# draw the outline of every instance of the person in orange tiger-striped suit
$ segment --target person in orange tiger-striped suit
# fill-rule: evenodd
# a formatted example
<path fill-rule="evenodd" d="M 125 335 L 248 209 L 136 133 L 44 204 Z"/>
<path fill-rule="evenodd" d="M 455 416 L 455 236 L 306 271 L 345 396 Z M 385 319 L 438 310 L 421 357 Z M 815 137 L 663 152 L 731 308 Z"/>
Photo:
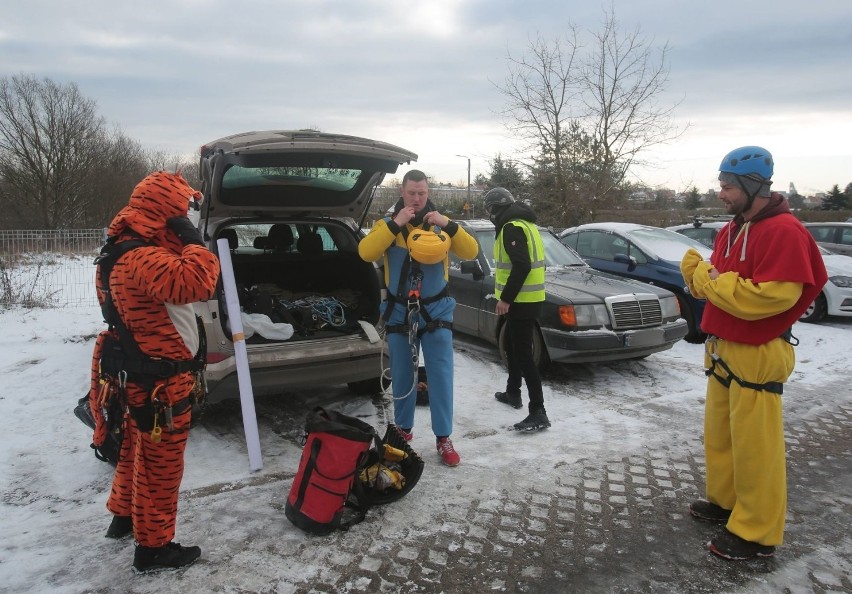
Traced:
<path fill-rule="evenodd" d="M 117 539 L 133 534 L 136 541 L 133 570 L 142 572 L 187 566 L 202 553 L 197 546 L 186 547 L 174 542 L 178 497 L 191 418 L 190 394 L 194 384 L 194 373 L 189 370 L 201 340 L 191 304 L 211 298 L 220 275 L 218 258 L 205 247 L 201 234 L 186 216 L 191 201 L 201 197 L 180 175 L 161 171 L 148 175 L 134 189 L 127 204 L 111 222 L 107 234 L 118 242 L 141 239 L 147 244 L 125 252 L 117 260 L 108 279 L 114 308 L 142 355 L 132 355 L 116 329 L 100 333 L 93 353 L 91 399 L 105 392 L 103 371 L 108 362 L 100 356 L 106 345 L 121 344 L 118 369 L 137 369 L 127 373 L 125 386 L 110 385 L 110 389 L 121 394 L 126 404 L 125 432 L 106 508 L 114 515 L 106 536 Z M 165 360 L 175 363 L 171 373 L 149 374 L 150 368 L 138 364 L 138 360 L 159 363 Z M 97 421 L 94 442 L 104 441 L 103 417 L 99 407 L 93 404 L 92 411 Z M 102 304 L 105 300 L 104 287 L 98 282 L 98 297 Z"/>

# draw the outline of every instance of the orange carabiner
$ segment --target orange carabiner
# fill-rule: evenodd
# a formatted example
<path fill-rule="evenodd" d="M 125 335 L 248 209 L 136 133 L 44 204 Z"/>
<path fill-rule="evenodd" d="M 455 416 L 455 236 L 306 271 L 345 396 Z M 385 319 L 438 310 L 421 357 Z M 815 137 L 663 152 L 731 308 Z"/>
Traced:
<path fill-rule="evenodd" d="M 107 403 L 108 398 L 108 394 L 111 386 L 110 386 L 109 382 L 103 382 L 98 396 L 97 402 L 100 407 L 105 407 Z"/>

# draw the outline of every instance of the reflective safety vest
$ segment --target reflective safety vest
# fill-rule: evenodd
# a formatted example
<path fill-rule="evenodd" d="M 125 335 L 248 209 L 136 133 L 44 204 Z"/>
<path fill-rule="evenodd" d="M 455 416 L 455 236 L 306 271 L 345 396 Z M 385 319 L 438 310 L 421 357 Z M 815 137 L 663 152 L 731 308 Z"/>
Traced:
<path fill-rule="evenodd" d="M 524 220 L 516 219 L 506 223 L 506 225 L 514 225 L 522 229 L 525 234 L 531 262 L 531 268 L 515 301 L 527 303 L 540 302 L 545 301 L 545 259 L 544 248 L 540 233 L 534 224 Z M 510 258 L 503 245 L 503 226 L 494 245 L 494 257 L 497 268 L 495 278 L 495 296 L 500 299 L 511 271 L 512 266 Z"/>

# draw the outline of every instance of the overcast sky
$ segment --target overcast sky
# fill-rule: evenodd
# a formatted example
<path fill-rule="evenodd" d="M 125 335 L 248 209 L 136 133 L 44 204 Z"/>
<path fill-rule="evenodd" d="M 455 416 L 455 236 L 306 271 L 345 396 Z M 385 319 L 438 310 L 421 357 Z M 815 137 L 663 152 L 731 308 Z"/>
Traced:
<path fill-rule="evenodd" d="M 720 160 L 729 149 L 746 144 L 764 145 L 776 159 L 775 189 L 787 190 L 791 181 L 802 194 L 852 183 L 852 0 L 776 0 L 693 2 L 682 0 L 615 0 L 603 3 L 574 0 L 407 0 L 321 0 L 297 2 L 282 0 L 151 0 L 141 3 L 107 1 L 3 0 L 0 28 L 0 75 L 29 74 L 77 84 L 84 95 L 97 101 L 99 114 L 147 147 L 181 154 L 195 153 L 202 143 L 243 130 L 314 127 L 324 131 L 366 136 L 400 145 L 420 155 L 416 165 L 441 182 L 466 182 L 468 155 L 473 175 L 487 172 L 489 160 L 499 153 L 508 158 L 523 158 L 498 114 L 507 104 L 497 87 L 508 75 L 507 55 L 522 56 L 536 34 L 553 41 L 573 24 L 583 31 L 601 31 L 605 9 L 613 10 L 623 32 L 639 31 L 658 50 L 668 43 L 669 83 L 661 104 L 678 104 L 676 126 L 690 125 L 682 137 L 649 156 L 658 168 L 635 173 L 647 182 L 679 189 L 693 185 L 704 191 L 714 186 Z"/>

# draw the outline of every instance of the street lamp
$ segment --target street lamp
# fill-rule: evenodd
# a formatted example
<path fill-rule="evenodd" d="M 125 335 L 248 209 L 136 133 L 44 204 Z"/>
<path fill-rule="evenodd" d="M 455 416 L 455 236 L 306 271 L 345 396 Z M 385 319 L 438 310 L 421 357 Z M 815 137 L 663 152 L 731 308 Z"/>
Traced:
<path fill-rule="evenodd" d="M 455 155 L 461 158 L 467 159 L 467 197 L 466 202 L 469 206 L 471 210 L 471 219 L 475 218 L 475 212 L 473 203 L 471 201 L 471 181 L 470 177 L 471 173 L 471 167 L 470 158 L 465 155 Z"/>

